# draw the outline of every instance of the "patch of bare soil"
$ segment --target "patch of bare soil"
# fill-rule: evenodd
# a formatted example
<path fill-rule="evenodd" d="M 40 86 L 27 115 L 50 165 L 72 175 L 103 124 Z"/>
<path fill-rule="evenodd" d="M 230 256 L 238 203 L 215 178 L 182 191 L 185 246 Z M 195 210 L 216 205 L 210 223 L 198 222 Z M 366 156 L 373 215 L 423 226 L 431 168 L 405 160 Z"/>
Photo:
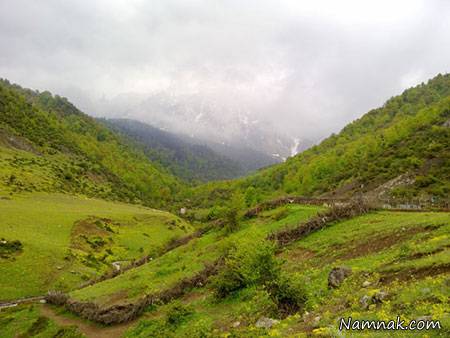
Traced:
<path fill-rule="evenodd" d="M 109 296 L 108 295 L 107 301 L 101 303 L 105 306 L 111 306 L 115 304 L 117 304 L 126 303 L 128 299 L 128 292 L 125 290 L 121 290 Z"/>
<path fill-rule="evenodd" d="M 89 338 L 117 338 L 122 337 L 125 332 L 134 322 L 129 322 L 125 324 L 121 324 L 112 326 L 103 326 L 85 321 L 77 318 L 71 318 L 58 314 L 51 306 L 47 305 L 43 305 L 40 309 L 42 315 L 51 319 L 59 325 L 62 326 L 69 326 L 73 325 L 78 327 L 79 331 Z"/>
<path fill-rule="evenodd" d="M 435 255 L 433 254 L 439 253 L 449 248 L 450 248 L 450 245 L 446 245 L 435 249 L 431 251 L 425 252 L 419 252 L 406 257 L 407 260 L 411 260 L 418 259 L 428 256 Z"/>
<path fill-rule="evenodd" d="M 345 260 L 367 255 L 373 253 L 381 251 L 390 247 L 394 245 L 405 241 L 411 238 L 415 235 L 419 233 L 426 232 L 430 232 L 437 227 L 430 226 L 428 227 L 416 227 L 398 231 L 391 233 L 379 236 L 373 237 L 369 237 L 366 241 L 358 243 L 356 246 L 347 250 L 342 254 L 338 257 Z"/>
<path fill-rule="evenodd" d="M 186 293 L 181 299 L 181 301 L 188 303 L 195 301 L 202 298 L 203 297 L 205 297 L 205 293 L 204 291 L 194 290 L 193 291 Z"/>
<path fill-rule="evenodd" d="M 85 251 L 89 251 L 100 248 L 105 245 L 113 232 L 111 225 L 114 224 L 112 220 L 104 218 L 98 218 L 91 216 L 86 219 L 80 220 L 74 223 L 71 233 L 71 247 Z"/>
<path fill-rule="evenodd" d="M 298 247 L 285 252 L 279 253 L 289 257 L 289 260 L 296 261 L 296 262 L 300 261 L 304 261 L 313 258 L 316 254 L 312 251 L 304 248 Z"/>
<path fill-rule="evenodd" d="M 383 274 L 380 279 L 380 283 L 385 284 L 389 284 L 395 280 L 404 281 L 413 280 L 411 279 L 417 280 L 425 278 L 430 276 L 434 276 L 447 273 L 450 273 L 450 263 L 446 263 L 448 264 L 434 265 L 418 268 L 408 269 L 396 271 L 387 272 Z"/>

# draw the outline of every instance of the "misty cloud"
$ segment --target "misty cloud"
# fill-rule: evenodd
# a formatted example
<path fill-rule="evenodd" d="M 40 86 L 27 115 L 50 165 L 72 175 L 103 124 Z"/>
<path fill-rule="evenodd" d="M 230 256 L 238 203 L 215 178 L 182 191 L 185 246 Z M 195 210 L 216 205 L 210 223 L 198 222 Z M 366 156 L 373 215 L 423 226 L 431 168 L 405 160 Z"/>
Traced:
<path fill-rule="evenodd" d="M 347 123 L 371 108 L 381 105 L 386 99 L 437 74 L 450 71 L 450 3 L 444 0 L 374 1 L 221 1 L 217 0 L 177 1 L 116 1 L 0 0 L 0 76 L 23 85 L 41 90 L 47 89 L 68 97 L 89 114 L 101 116 L 129 116 L 150 122 L 163 118 L 174 105 L 184 106 L 176 111 L 191 114 L 181 121 L 193 120 L 192 124 L 183 123 L 183 127 L 196 128 L 194 123 L 203 109 L 221 123 L 233 124 L 234 119 L 251 125 L 253 120 L 276 132 L 294 137 L 318 139 L 338 130 Z M 159 107 L 165 101 L 169 108 Z"/>

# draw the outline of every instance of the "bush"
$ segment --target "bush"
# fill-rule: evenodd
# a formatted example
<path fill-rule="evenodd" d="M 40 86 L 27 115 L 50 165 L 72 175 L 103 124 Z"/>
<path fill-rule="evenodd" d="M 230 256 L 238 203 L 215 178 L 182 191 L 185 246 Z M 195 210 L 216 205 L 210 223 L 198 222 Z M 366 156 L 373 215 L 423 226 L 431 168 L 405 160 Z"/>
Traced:
<path fill-rule="evenodd" d="M 240 289 L 250 286 L 260 284 L 264 284 L 276 279 L 279 273 L 279 264 L 275 258 L 274 253 L 275 246 L 270 242 L 263 240 L 258 242 L 248 241 L 242 241 L 231 248 L 226 256 L 224 266 L 217 276 L 213 278 L 212 285 L 217 298 L 223 298 Z"/>
<path fill-rule="evenodd" d="M 240 220 L 242 219 L 245 207 L 245 203 L 244 198 L 242 194 L 236 191 L 233 195 L 226 209 L 223 211 L 225 223 L 224 228 L 227 234 L 234 232 L 238 230 L 240 225 Z"/>
<path fill-rule="evenodd" d="M 289 212 L 289 210 L 287 206 L 283 206 L 283 207 L 278 210 L 277 210 L 273 213 L 272 218 L 273 219 L 277 221 L 278 221 L 288 216 Z"/>
<path fill-rule="evenodd" d="M 167 313 L 167 315 L 166 322 L 171 325 L 177 326 L 183 322 L 189 315 L 193 314 L 193 310 L 189 307 L 185 305 L 178 301 L 174 301 L 171 305 Z"/>
<path fill-rule="evenodd" d="M 9 241 L 1 237 L 0 242 L 0 257 L 3 258 L 7 258 L 12 254 L 22 251 L 22 244 L 19 240 L 15 240 Z"/>
<path fill-rule="evenodd" d="M 280 274 L 276 280 L 273 280 L 273 282 L 268 284 L 268 289 L 274 301 L 277 305 L 279 312 L 282 317 L 299 311 L 304 305 L 307 299 L 307 295 L 305 290 L 301 281 L 288 276 L 284 274 Z"/>

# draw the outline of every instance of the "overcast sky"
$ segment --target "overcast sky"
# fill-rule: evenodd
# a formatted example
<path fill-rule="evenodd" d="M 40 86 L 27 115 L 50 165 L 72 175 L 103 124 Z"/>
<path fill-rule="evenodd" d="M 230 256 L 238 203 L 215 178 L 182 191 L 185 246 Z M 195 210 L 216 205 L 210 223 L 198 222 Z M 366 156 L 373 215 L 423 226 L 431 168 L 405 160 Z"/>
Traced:
<path fill-rule="evenodd" d="M 169 93 L 173 95 L 199 95 L 220 106 L 243 106 L 250 115 L 272 123 L 273 127 L 286 133 L 315 137 L 321 137 L 342 127 L 371 108 L 377 107 L 390 97 L 437 74 L 450 72 L 450 0 L 380 0 L 280 1 L 250 0 L 225 1 L 153 0 L 84 0 L 0 0 L 0 76 L 27 87 L 54 92 L 66 96 L 89 114 L 108 115 L 107 102 L 119 96 L 131 101 L 156 93 Z M 151 121 L 152 112 L 146 113 Z"/>

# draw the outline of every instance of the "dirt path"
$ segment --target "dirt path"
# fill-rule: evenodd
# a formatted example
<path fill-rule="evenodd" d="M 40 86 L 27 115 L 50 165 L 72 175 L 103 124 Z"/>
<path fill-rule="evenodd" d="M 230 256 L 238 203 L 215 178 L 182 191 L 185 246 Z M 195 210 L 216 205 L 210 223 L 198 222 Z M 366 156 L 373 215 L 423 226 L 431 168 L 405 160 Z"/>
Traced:
<path fill-rule="evenodd" d="M 44 296 L 35 296 L 31 297 L 21 298 L 19 299 L 6 301 L 4 302 L 0 302 L 0 309 L 5 308 L 14 307 L 20 304 L 34 303 L 42 300 L 46 297 Z"/>
<path fill-rule="evenodd" d="M 52 307 L 48 305 L 41 305 L 40 310 L 42 315 L 49 318 L 55 322 L 59 325 L 64 326 L 74 325 L 78 327 L 79 331 L 89 338 L 120 338 L 129 327 L 134 324 L 134 322 L 106 327 L 87 322 L 76 318 L 70 318 L 56 313 Z"/>

